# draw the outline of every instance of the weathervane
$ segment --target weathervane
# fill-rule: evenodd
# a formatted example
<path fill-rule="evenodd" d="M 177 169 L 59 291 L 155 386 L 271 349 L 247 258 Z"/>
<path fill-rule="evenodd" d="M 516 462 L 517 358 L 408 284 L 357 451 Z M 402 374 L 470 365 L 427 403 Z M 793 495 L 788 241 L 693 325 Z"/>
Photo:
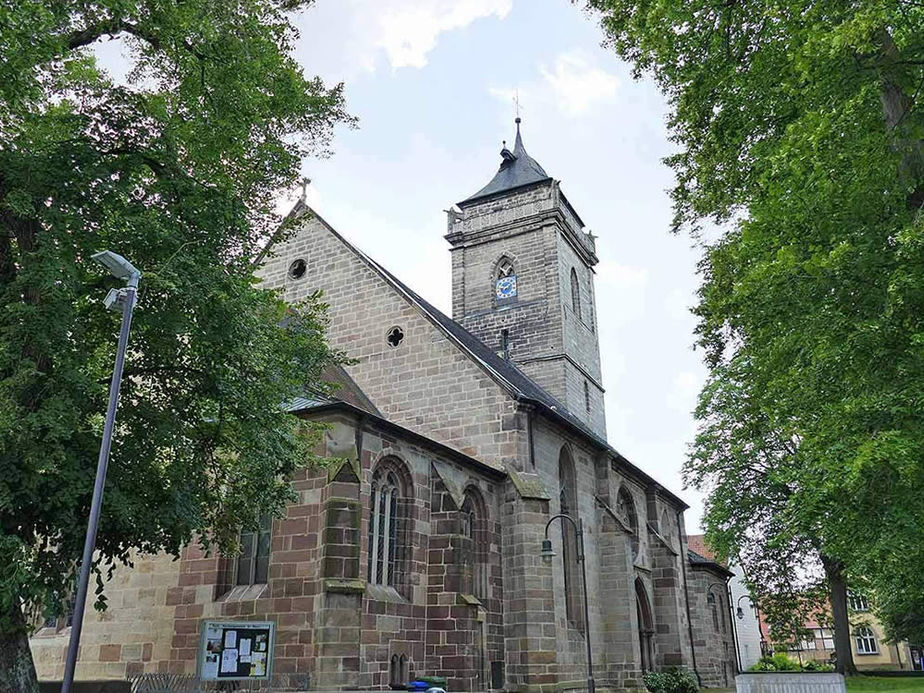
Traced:
<path fill-rule="evenodd" d="M 519 98 L 518 88 L 515 90 L 515 94 L 512 100 L 513 100 L 515 108 L 515 122 L 520 123 L 520 112 L 521 106 Z"/>

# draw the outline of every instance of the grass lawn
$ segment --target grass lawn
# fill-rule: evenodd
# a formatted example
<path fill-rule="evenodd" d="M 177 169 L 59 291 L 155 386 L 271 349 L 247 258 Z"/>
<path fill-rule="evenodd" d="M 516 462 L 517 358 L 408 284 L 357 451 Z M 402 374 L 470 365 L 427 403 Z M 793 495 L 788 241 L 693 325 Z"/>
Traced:
<path fill-rule="evenodd" d="M 924 677 L 886 677 L 864 676 L 847 677 L 847 688 L 849 693 L 860 693 L 886 691 L 901 693 L 924 693 Z"/>

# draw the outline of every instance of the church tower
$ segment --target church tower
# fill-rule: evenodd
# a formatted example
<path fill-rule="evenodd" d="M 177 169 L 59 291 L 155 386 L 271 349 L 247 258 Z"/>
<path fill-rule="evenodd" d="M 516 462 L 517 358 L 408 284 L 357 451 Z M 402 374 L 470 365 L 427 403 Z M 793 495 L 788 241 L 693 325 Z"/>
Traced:
<path fill-rule="evenodd" d="M 605 438 L 605 420 L 593 280 L 596 257 L 594 236 L 584 231 L 584 225 L 559 186 L 524 149 L 518 116 L 514 149 L 502 148 L 500 168 L 487 185 L 449 210 L 447 239 L 452 252 L 452 310 L 454 319 L 543 387 L 597 434 Z"/>

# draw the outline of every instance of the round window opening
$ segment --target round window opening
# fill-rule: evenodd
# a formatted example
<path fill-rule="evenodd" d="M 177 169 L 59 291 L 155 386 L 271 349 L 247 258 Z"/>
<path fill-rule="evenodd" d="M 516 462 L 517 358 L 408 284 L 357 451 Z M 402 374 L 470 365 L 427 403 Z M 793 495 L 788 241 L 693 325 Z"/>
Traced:
<path fill-rule="evenodd" d="M 307 265 L 304 259 L 298 259 L 291 263 L 289 270 L 289 276 L 294 279 L 300 279 L 305 276 L 307 269 Z"/>
<path fill-rule="evenodd" d="M 393 348 L 397 348 L 405 336 L 402 328 L 395 326 L 388 331 L 386 339 L 389 345 Z"/>

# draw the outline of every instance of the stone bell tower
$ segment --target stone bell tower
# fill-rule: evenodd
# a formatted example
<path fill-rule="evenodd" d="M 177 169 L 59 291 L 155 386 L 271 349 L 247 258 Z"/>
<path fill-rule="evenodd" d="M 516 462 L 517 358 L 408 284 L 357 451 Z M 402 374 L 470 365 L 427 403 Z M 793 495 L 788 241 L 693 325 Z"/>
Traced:
<path fill-rule="evenodd" d="M 449 210 L 447 239 L 452 252 L 452 317 L 545 389 L 597 434 L 605 438 L 605 421 L 593 281 L 596 257 L 594 236 L 584 231 L 584 224 L 563 193 L 559 184 L 527 153 L 523 145 L 518 116 L 514 149 L 502 148 L 500 168 L 487 185 Z"/>

